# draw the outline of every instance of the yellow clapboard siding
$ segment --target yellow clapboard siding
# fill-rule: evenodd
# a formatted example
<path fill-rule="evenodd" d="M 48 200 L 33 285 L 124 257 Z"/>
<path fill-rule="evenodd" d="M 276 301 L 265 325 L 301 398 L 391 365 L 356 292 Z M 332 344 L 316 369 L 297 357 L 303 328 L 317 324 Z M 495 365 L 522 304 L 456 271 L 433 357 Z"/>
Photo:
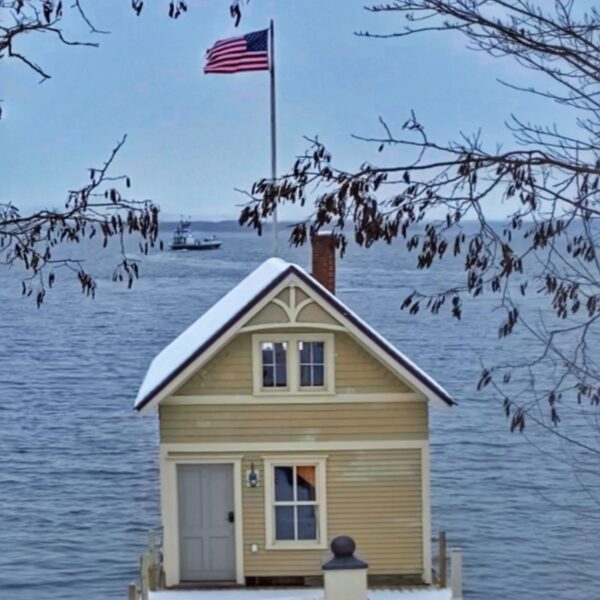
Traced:
<path fill-rule="evenodd" d="M 337 535 L 350 535 L 356 540 L 359 552 L 368 559 L 370 574 L 421 574 L 423 567 L 422 542 L 422 482 L 421 453 L 420 449 L 293 452 L 294 456 L 326 455 L 328 541 Z M 211 399 L 212 404 L 170 404 L 168 399 L 160 407 L 160 437 L 162 443 L 213 443 L 332 442 L 426 440 L 428 435 L 427 403 L 421 401 L 305 404 L 290 404 L 283 391 L 271 396 L 282 400 L 276 404 L 243 404 L 220 405 L 217 398 Z M 283 454 L 254 450 L 243 457 L 242 478 L 244 575 L 248 577 L 321 575 L 320 562 L 326 553 L 324 549 L 298 550 L 265 549 L 265 510 L 263 458 Z M 237 335 L 218 353 L 174 392 L 173 396 L 253 396 L 252 333 L 242 333 Z M 361 395 L 406 393 L 414 390 L 395 375 L 349 334 L 329 329 L 334 338 L 335 374 L 335 393 Z M 278 324 L 287 322 L 288 316 L 280 306 L 271 302 L 248 325 Z M 299 321 L 328 324 L 338 322 L 312 302 L 298 316 Z M 260 471 L 259 488 L 247 488 L 244 478 L 252 463 Z M 292 329 L 272 328 L 273 333 L 315 333 L 320 330 L 300 324 Z M 278 297 L 288 305 L 292 295 L 285 289 Z M 298 288 L 295 293 L 297 304 L 307 297 Z M 251 543 L 259 544 L 259 552 L 251 553 Z"/>
<path fill-rule="evenodd" d="M 221 435 L 225 436 L 233 430 L 237 433 L 242 426 L 243 430 L 238 433 L 245 436 L 252 435 L 281 435 L 283 431 L 300 434 L 308 431 L 326 434 L 329 428 L 334 435 L 360 433 L 366 435 L 370 433 L 413 434 L 419 433 L 420 423 L 413 421 L 388 422 L 385 426 L 374 421 L 363 423 L 352 423 L 326 424 L 311 420 L 300 420 L 293 422 L 267 420 L 263 423 L 252 421 L 245 424 L 237 421 L 234 423 L 207 418 L 205 419 L 173 422 L 172 426 L 165 424 L 164 429 L 174 431 L 187 430 L 193 432 L 197 430 L 199 435 L 203 435 L 202 429 L 212 429 L 214 436 Z"/>
<path fill-rule="evenodd" d="M 175 392 L 178 395 L 207 395 L 252 394 L 253 389 L 252 380 L 252 369 L 251 336 L 247 334 L 239 334 L 222 350 Z"/>
<path fill-rule="evenodd" d="M 405 423 L 412 422 L 417 425 L 422 422 L 423 417 L 415 405 L 425 405 L 420 401 L 399 403 L 384 402 L 360 403 L 337 403 L 337 410 L 323 410 L 323 404 L 303 405 L 281 403 L 268 405 L 248 405 L 250 414 L 239 414 L 240 405 L 202 405 L 205 409 L 202 414 L 202 420 L 210 418 L 216 421 L 232 422 L 239 421 L 247 421 L 249 417 L 261 422 L 268 421 L 272 424 L 285 423 L 288 416 L 293 416 L 294 420 L 298 422 L 314 420 L 315 416 L 327 417 L 336 416 L 342 418 L 340 412 L 341 408 L 351 415 L 353 419 L 358 419 L 365 424 L 373 423 L 380 424 L 379 406 L 385 405 L 396 410 L 390 410 L 386 416 L 394 422 Z M 175 420 L 188 420 L 197 416 L 197 404 L 170 405 L 179 407 L 171 417 Z M 298 405 L 303 407 L 302 411 L 297 410 Z M 354 410 L 355 406 L 361 406 L 360 410 Z M 259 407 L 269 410 L 253 410 Z"/>
<path fill-rule="evenodd" d="M 420 401 L 384 402 L 373 402 L 327 403 L 306 405 L 281 398 L 278 403 L 270 404 L 252 404 L 248 405 L 254 415 L 260 416 L 260 418 L 278 418 L 281 410 L 285 410 L 289 414 L 299 418 L 309 412 L 325 415 L 339 415 L 342 406 L 346 412 L 350 412 L 361 418 L 373 417 L 375 413 L 373 407 L 384 404 L 392 404 L 396 406 L 402 404 L 405 408 L 398 412 L 390 413 L 407 418 L 414 414 L 421 414 L 415 406 L 419 404 L 424 412 L 425 403 Z M 205 404 L 203 410 L 209 412 L 213 410 L 215 415 L 228 414 L 234 417 L 240 415 L 240 405 L 219 404 L 217 399 L 216 403 Z M 178 404 L 175 414 L 180 415 L 193 415 L 197 408 L 198 404 Z M 247 415 L 238 418 L 246 419 Z"/>
<path fill-rule="evenodd" d="M 252 335 L 248 333 L 240 333 L 232 341 L 180 387 L 174 392 L 174 396 L 185 395 L 251 395 L 253 391 L 252 372 Z M 335 354 L 335 392 L 340 393 L 399 393 L 410 392 L 411 388 L 404 382 L 399 379 L 380 362 L 358 344 L 347 333 L 335 332 L 334 338 Z M 260 313 L 254 318 L 267 319 L 264 323 L 279 322 L 281 315 L 276 319 L 273 315 L 274 311 L 284 312 L 280 307 L 270 304 L 267 308 L 272 316 L 268 318 Z M 316 329 L 294 328 L 294 333 L 316 333 Z M 330 322 L 324 317 L 320 320 L 325 323 Z M 284 329 L 273 333 L 285 333 Z"/>
<path fill-rule="evenodd" d="M 348 439 L 344 436 L 333 436 L 321 437 L 317 440 L 315 435 L 308 435 L 303 438 L 295 441 L 310 442 L 314 441 L 335 442 L 342 442 Z M 388 436 L 381 436 L 381 441 L 417 441 L 414 435 L 409 435 L 393 436 L 388 434 Z M 197 443 L 198 438 L 194 435 L 184 435 L 179 437 L 171 439 L 171 442 L 190 444 Z M 264 443 L 282 443 L 290 441 L 288 437 L 282 436 L 272 436 L 264 439 Z M 237 441 L 242 443 L 247 442 L 255 443 L 257 437 L 240 437 Z M 367 442 L 372 440 L 367 436 L 355 436 L 354 441 L 360 442 L 361 441 Z M 207 437 L 203 440 L 207 443 L 220 443 L 220 439 Z"/>
<path fill-rule="evenodd" d="M 165 406 L 164 410 L 175 417 L 179 416 L 185 418 L 201 413 L 203 417 L 210 415 L 217 416 L 222 415 L 244 421 L 253 416 L 262 419 L 269 418 L 280 419 L 283 414 L 292 415 L 296 418 L 307 418 L 335 416 L 342 418 L 346 415 L 352 415 L 362 419 L 378 419 L 381 411 L 385 411 L 386 418 L 397 418 L 401 419 L 416 418 L 426 418 L 426 404 L 422 401 L 384 402 L 355 402 L 331 404 L 292 404 L 283 400 L 278 404 L 223 405 L 215 404 L 182 404 Z"/>
<path fill-rule="evenodd" d="M 335 339 L 336 369 L 336 393 L 384 393 L 407 392 L 411 389 L 393 374 L 368 352 L 356 343 L 347 333 L 337 333 Z"/>
<path fill-rule="evenodd" d="M 416 402 L 348 403 L 329 405 L 165 405 L 160 407 L 160 435 L 162 443 L 183 442 L 288 441 L 374 440 L 427 439 L 427 405 L 423 402 Z"/>
<path fill-rule="evenodd" d="M 342 534 L 353 536 L 359 549 L 369 562 L 369 574 L 420 574 L 422 570 L 421 469 L 419 450 L 337 451 L 326 453 L 328 539 Z M 265 550 L 265 526 L 264 487 L 250 488 L 243 486 L 244 560 L 245 576 L 268 576 L 321 575 L 320 562 L 326 553 L 323 549 L 305 550 Z M 262 461 L 269 453 L 245 455 L 242 472 L 247 472 L 252 462 L 259 471 L 263 480 Z M 249 546 L 253 543 L 259 544 L 259 553 L 252 553 Z M 353 477 L 353 482 L 347 482 L 346 477 Z"/>

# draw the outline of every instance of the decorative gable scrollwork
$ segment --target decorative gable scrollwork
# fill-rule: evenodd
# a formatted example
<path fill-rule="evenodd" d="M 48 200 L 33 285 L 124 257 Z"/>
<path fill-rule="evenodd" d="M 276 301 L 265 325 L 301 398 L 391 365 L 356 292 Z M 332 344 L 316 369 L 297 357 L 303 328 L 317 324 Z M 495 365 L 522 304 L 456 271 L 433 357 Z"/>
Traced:
<path fill-rule="evenodd" d="M 258 313 L 241 328 L 241 332 L 254 332 L 264 330 L 272 330 L 302 327 L 338 331 L 346 330 L 339 321 L 303 286 L 291 283 L 268 301 Z"/>
<path fill-rule="evenodd" d="M 288 288 L 289 294 L 289 305 L 279 298 L 273 298 L 272 303 L 282 308 L 288 317 L 288 321 L 290 324 L 294 324 L 298 322 L 298 318 L 302 310 L 307 306 L 314 303 L 313 299 L 309 297 L 305 297 L 298 302 L 297 295 L 297 290 L 296 286 L 291 286 Z"/>
<path fill-rule="evenodd" d="M 333 330 L 344 330 L 340 323 L 316 300 L 300 287 L 292 284 L 283 290 L 266 304 L 259 313 L 246 323 L 242 330 L 247 332 L 268 329 L 304 327 Z"/>

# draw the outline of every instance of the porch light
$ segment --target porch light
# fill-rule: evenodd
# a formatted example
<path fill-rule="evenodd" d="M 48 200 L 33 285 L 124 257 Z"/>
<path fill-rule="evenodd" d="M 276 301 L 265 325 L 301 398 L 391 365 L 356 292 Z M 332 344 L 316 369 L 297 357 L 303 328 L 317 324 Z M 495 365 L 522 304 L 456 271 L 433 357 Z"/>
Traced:
<path fill-rule="evenodd" d="M 249 471 L 247 471 L 247 483 L 249 487 L 254 487 L 252 488 L 258 487 L 259 477 L 259 473 L 255 470 L 254 463 L 251 463 L 251 467 Z"/>

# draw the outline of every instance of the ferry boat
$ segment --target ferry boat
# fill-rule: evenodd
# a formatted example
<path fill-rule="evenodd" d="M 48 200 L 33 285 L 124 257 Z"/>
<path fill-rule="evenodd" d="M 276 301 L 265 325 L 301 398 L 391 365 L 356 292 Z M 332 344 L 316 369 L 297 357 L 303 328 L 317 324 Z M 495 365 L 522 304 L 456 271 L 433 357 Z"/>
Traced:
<path fill-rule="evenodd" d="M 222 246 L 222 241 L 218 240 L 215 235 L 201 239 L 196 238 L 192 233 L 190 220 L 182 220 L 173 232 L 173 236 L 170 248 L 173 250 L 211 250 L 218 249 Z"/>

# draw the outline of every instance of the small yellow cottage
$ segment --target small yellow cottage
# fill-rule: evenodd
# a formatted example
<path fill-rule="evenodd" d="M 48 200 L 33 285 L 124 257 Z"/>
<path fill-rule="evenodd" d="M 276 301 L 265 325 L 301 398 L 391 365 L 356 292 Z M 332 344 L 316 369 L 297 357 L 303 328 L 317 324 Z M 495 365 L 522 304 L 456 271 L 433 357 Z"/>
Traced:
<path fill-rule="evenodd" d="M 232 582 L 249 586 L 264 583 L 304 583 L 321 574 L 321 561 L 332 538 L 349 534 L 369 563 L 369 578 L 399 576 L 431 582 L 428 414 L 429 403 L 452 406 L 449 394 L 335 297 L 335 253 L 331 236 L 321 235 L 313 238 L 313 274 L 275 257 L 264 262 L 168 346 L 152 361 L 134 405 L 142 414 L 158 407 L 160 423 L 160 470 L 164 568 L 167 587 L 190 582 Z"/>

